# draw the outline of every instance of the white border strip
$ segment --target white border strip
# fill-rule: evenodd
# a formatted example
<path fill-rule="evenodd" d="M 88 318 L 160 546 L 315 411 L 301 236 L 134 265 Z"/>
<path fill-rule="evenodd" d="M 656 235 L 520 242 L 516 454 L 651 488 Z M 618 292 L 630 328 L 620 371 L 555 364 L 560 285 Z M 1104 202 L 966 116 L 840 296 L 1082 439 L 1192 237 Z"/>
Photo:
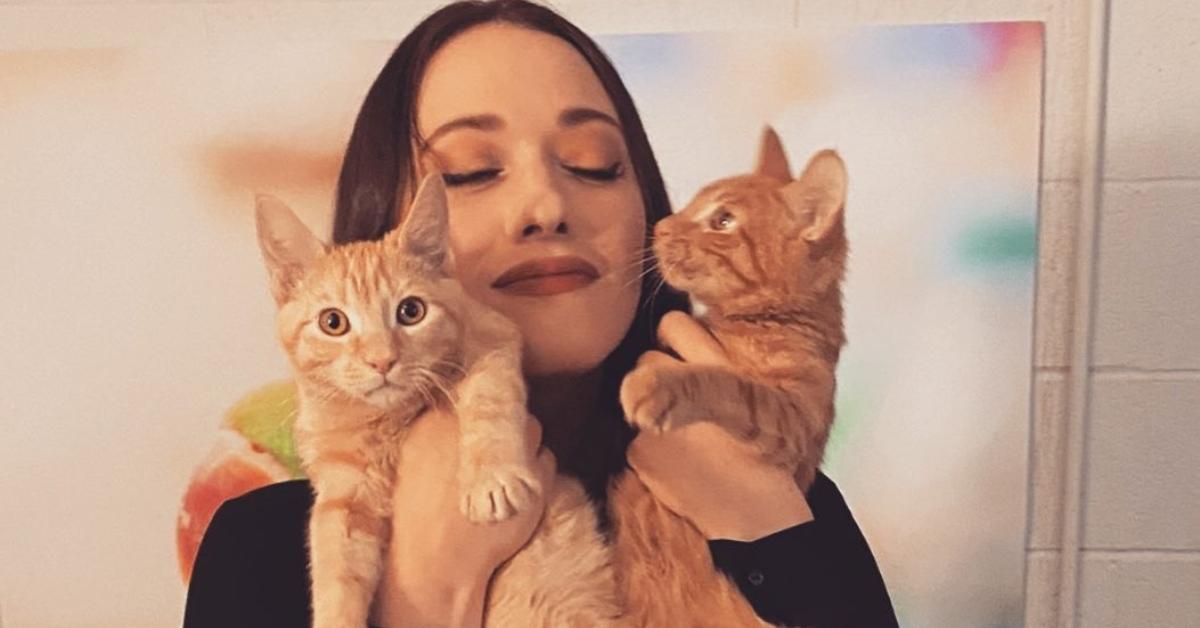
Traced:
<path fill-rule="evenodd" d="M 1065 437 L 1059 602 L 1057 624 L 1065 628 L 1075 628 L 1078 618 L 1083 547 L 1082 538 L 1086 501 L 1084 497 L 1087 466 L 1086 447 L 1091 381 L 1090 373 L 1095 305 L 1098 228 L 1103 179 L 1105 111 L 1107 88 L 1107 63 L 1110 7 L 1109 0 L 1091 0 L 1089 4 L 1088 75 L 1084 120 L 1084 139 L 1080 178 L 1079 216 L 1075 256 L 1075 275 L 1071 361 L 1068 381 L 1068 404 Z"/>

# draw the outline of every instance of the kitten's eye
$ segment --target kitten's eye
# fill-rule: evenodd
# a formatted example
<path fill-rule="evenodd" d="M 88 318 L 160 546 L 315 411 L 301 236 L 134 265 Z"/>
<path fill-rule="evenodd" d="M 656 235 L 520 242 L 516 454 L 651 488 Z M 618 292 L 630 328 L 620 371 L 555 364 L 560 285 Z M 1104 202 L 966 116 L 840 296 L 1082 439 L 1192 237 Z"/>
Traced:
<path fill-rule="evenodd" d="M 335 308 L 328 308 L 321 311 L 318 317 L 319 326 L 322 331 L 331 336 L 339 336 L 343 335 L 349 331 L 350 327 L 348 319 L 344 313 Z"/>
<path fill-rule="evenodd" d="M 733 214 L 726 210 L 719 210 L 710 218 L 709 223 L 710 228 L 717 231 L 725 231 L 736 225 L 736 219 Z"/>
<path fill-rule="evenodd" d="M 563 168 L 572 174 L 579 177 L 595 181 L 606 182 L 614 181 L 624 175 L 624 171 L 623 164 L 618 161 L 607 167 L 598 169 L 576 167 L 564 164 Z"/>
<path fill-rule="evenodd" d="M 397 308 L 397 321 L 402 325 L 410 326 L 419 322 L 425 317 L 426 311 L 425 303 L 420 299 L 416 297 L 407 297 L 401 301 Z"/>
<path fill-rule="evenodd" d="M 450 187 L 461 186 L 476 183 L 481 183 L 495 178 L 503 171 L 498 168 L 489 168 L 459 173 L 444 172 L 442 177 L 445 184 Z"/>

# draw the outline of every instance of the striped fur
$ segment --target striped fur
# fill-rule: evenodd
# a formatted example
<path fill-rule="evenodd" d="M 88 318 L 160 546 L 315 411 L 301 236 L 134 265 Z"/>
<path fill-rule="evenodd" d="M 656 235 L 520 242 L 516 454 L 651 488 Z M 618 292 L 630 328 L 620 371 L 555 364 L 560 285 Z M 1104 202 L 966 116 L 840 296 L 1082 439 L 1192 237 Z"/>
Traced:
<path fill-rule="evenodd" d="M 459 283 L 446 274 L 446 207 L 440 180 L 432 176 L 420 187 L 404 225 L 378 241 L 350 243 L 332 249 L 320 243 L 279 201 L 263 196 L 258 205 L 259 238 L 279 308 L 276 332 L 291 362 L 298 389 L 299 412 L 293 437 L 316 496 L 309 524 L 310 573 L 313 587 L 313 626 L 361 628 L 367 623 L 380 578 L 390 530 L 395 472 L 409 423 L 430 406 L 444 404 L 456 409 L 461 433 L 458 475 L 462 511 L 475 522 L 501 521 L 531 504 L 542 490 L 528 456 L 526 394 L 521 368 L 521 333 L 511 321 L 467 296 Z M 545 518 L 529 544 L 500 571 L 490 587 L 485 624 L 497 626 L 609 625 L 619 614 L 609 552 L 596 530 L 596 515 L 577 481 L 559 477 L 548 493 Z M 416 297 L 425 305 L 423 319 L 403 325 L 396 311 L 403 300 Z M 333 335 L 318 322 L 329 308 L 337 308 L 349 328 Z"/>
<path fill-rule="evenodd" d="M 685 209 L 656 225 L 654 247 L 664 278 L 672 286 L 685 291 L 708 308 L 703 321 L 725 349 L 733 368 L 683 364 L 677 367 L 636 371 L 624 380 L 620 397 L 630 421 L 640 429 L 666 430 L 697 421 L 713 421 L 755 446 L 765 459 L 793 471 L 800 488 L 807 489 L 816 474 L 834 418 L 835 369 L 843 342 L 841 287 L 847 252 L 842 218 L 846 186 L 844 166 L 836 154 L 827 150 L 814 157 L 798 180 L 792 180 L 779 138 L 769 129 L 765 132 L 758 166 L 753 174 L 720 180 L 704 188 Z M 730 581 L 715 572 L 702 534 L 688 521 L 671 512 L 657 500 L 632 473 L 619 479 L 611 496 L 618 577 L 629 612 L 637 625 L 736 626 L 763 625 Z"/>

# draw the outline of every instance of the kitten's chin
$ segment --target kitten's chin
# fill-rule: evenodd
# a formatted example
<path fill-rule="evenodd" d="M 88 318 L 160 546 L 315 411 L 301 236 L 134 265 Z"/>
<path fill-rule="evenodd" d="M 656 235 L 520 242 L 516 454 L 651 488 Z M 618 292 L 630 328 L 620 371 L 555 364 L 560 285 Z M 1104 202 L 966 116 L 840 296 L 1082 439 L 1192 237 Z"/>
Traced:
<path fill-rule="evenodd" d="M 671 269 L 672 272 L 667 272 L 667 268 L 662 268 L 660 271 L 663 281 L 669 287 L 679 291 L 690 292 L 691 282 L 688 276 L 683 273 L 676 267 Z"/>
<path fill-rule="evenodd" d="M 668 285 L 677 290 L 686 293 L 693 300 L 705 303 L 720 302 L 729 296 L 719 281 L 709 277 L 699 277 L 677 283 L 668 281 Z"/>
<path fill-rule="evenodd" d="M 699 291 L 703 290 L 705 282 L 705 276 L 696 272 L 692 265 L 687 257 L 671 256 L 661 257 L 660 272 L 665 284 L 678 291 L 694 294 Z"/>
<path fill-rule="evenodd" d="M 711 280 L 701 276 L 697 276 L 689 272 L 678 270 L 674 272 L 663 275 L 664 282 L 670 287 L 678 291 L 687 293 L 691 296 L 699 298 L 700 294 L 709 292 L 705 289 L 710 287 Z"/>
<path fill-rule="evenodd" d="M 387 382 L 379 386 L 367 391 L 361 395 L 362 400 L 372 406 L 382 410 L 390 410 L 408 402 L 412 395 L 412 391 L 407 388 Z"/>
<path fill-rule="evenodd" d="M 720 279 L 706 272 L 701 265 L 690 263 L 691 259 L 684 259 L 663 264 L 663 278 L 666 284 L 676 290 L 687 293 L 692 298 L 704 301 L 712 301 L 719 300 L 726 295 L 727 288 Z"/>

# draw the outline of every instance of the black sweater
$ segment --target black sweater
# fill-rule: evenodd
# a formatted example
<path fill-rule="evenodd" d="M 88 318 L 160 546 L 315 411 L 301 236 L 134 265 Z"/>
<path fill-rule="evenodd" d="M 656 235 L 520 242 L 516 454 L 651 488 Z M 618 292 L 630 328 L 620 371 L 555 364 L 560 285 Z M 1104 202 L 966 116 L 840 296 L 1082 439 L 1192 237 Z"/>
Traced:
<path fill-rule="evenodd" d="M 775 623 L 828 626 L 895 627 L 897 622 L 878 567 L 863 536 L 834 483 L 820 473 L 807 495 L 815 520 L 752 542 L 721 540 L 709 542 L 714 565 L 734 579 L 748 601 L 762 618 Z M 184 620 L 184 628 L 297 627 L 310 626 L 310 583 L 307 575 L 306 528 L 313 497 L 308 481 L 297 480 L 264 487 L 225 503 L 217 510 L 199 549 L 189 587 Z"/>

